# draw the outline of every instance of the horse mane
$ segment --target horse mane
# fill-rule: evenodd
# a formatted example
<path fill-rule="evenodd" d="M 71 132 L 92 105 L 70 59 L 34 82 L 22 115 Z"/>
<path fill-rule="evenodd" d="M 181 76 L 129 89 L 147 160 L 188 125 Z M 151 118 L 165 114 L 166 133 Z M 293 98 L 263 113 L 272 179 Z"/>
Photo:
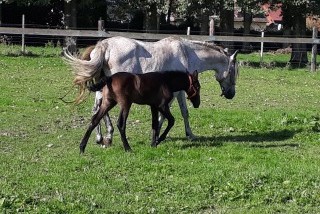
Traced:
<path fill-rule="evenodd" d="M 165 40 L 172 42 L 170 41 L 179 41 L 189 43 L 196 46 L 204 46 L 208 48 L 213 49 L 225 55 L 226 55 L 226 52 L 223 47 L 210 42 L 204 41 L 205 42 L 195 40 L 191 40 L 187 39 L 174 35 L 175 36 L 170 36 L 166 38 L 162 39 L 162 41 L 166 41 Z"/>
<path fill-rule="evenodd" d="M 226 53 L 223 47 L 220 46 L 213 43 L 207 42 L 208 41 L 201 42 L 203 41 L 192 40 L 184 39 L 184 41 L 185 41 L 198 46 L 204 46 L 208 48 L 213 49 L 225 55 L 226 55 Z"/>

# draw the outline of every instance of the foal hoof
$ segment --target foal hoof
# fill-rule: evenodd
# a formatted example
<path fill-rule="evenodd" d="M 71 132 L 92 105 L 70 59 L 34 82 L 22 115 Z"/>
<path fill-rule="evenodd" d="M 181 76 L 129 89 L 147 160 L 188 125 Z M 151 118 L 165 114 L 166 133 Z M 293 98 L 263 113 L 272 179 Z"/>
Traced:
<path fill-rule="evenodd" d="M 106 148 L 111 146 L 112 144 L 112 140 L 109 138 L 103 138 L 103 140 L 101 144 L 101 147 Z"/>

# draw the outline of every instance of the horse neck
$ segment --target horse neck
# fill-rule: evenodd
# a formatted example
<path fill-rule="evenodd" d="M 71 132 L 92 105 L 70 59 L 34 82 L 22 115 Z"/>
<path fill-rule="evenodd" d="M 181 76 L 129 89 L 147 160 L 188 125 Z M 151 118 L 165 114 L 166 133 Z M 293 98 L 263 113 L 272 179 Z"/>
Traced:
<path fill-rule="evenodd" d="M 200 45 L 198 44 L 196 48 L 188 48 L 188 52 L 189 58 L 191 58 L 192 63 L 193 64 L 189 65 L 189 70 L 197 70 L 200 72 L 210 70 L 214 70 L 219 73 L 227 70 L 228 68 L 229 58 L 223 53 L 221 51 L 214 48 L 207 47 L 204 45 Z"/>
<path fill-rule="evenodd" d="M 186 91 L 189 89 L 189 84 L 190 86 L 188 74 L 183 72 L 165 72 L 164 75 L 164 80 L 171 92 L 175 92 L 183 90 Z"/>

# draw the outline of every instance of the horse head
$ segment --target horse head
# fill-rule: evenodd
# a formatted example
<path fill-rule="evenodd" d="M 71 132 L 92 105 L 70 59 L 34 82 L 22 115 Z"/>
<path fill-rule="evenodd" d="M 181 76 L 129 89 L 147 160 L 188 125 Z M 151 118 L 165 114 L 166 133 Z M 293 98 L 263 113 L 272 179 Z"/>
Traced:
<path fill-rule="evenodd" d="M 223 96 L 228 99 L 232 99 L 235 95 L 236 92 L 235 91 L 236 80 L 238 73 L 238 68 L 236 60 L 236 58 L 238 51 L 235 51 L 229 58 L 228 56 L 229 60 L 227 70 L 221 71 L 220 74 L 216 75 L 216 78 L 220 85 L 222 93 L 221 92 L 221 96 Z"/>
<path fill-rule="evenodd" d="M 187 97 L 191 102 L 192 103 L 194 108 L 198 108 L 200 105 L 200 89 L 201 87 L 198 78 L 198 74 L 197 70 L 192 73 L 194 74 L 188 74 L 190 84 L 189 88 L 187 92 L 188 97 Z"/>

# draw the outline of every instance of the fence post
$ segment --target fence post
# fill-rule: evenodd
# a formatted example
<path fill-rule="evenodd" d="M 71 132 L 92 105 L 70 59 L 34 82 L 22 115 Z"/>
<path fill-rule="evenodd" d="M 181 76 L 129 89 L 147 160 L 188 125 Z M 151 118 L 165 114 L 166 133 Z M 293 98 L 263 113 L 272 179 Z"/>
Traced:
<path fill-rule="evenodd" d="M 189 37 L 190 33 L 190 27 L 187 27 L 187 34 Z"/>
<path fill-rule="evenodd" d="M 209 36 L 213 36 L 214 34 L 214 20 L 213 16 L 210 17 L 209 28 Z"/>
<path fill-rule="evenodd" d="M 22 44 L 21 51 L 24 55 L 25 51 L 25 16 L 23 13 L 22 18 Z"/>
<path fill-rule="evenodd" d="M 312 48 L 311 63 L 311 72 L 315 72 L 316 70 L 316 66 L 317 50 L 317 44 L 315 43 L 313 43 Z M 313 27 L 313 33 L 312 37 L 313 39 L 317 39 L 318 35 L 318 29 L 317 27 Z"/>
<path fill-rule="evenodd" d="M 105 30 L 104 25 L 104 20 L 101 19 L 101 17 L 98 21 L 98 31 L 104 31 Z"/>
<path fill-rule="evenodd" d="M 263 51 L 264 43 L 262 40 L 261 44 L 260 55 L 260 65 L 262 63 L 263 59 Z M 264 31 L 261 31 L 261 38 L 264 38 Z"/>

